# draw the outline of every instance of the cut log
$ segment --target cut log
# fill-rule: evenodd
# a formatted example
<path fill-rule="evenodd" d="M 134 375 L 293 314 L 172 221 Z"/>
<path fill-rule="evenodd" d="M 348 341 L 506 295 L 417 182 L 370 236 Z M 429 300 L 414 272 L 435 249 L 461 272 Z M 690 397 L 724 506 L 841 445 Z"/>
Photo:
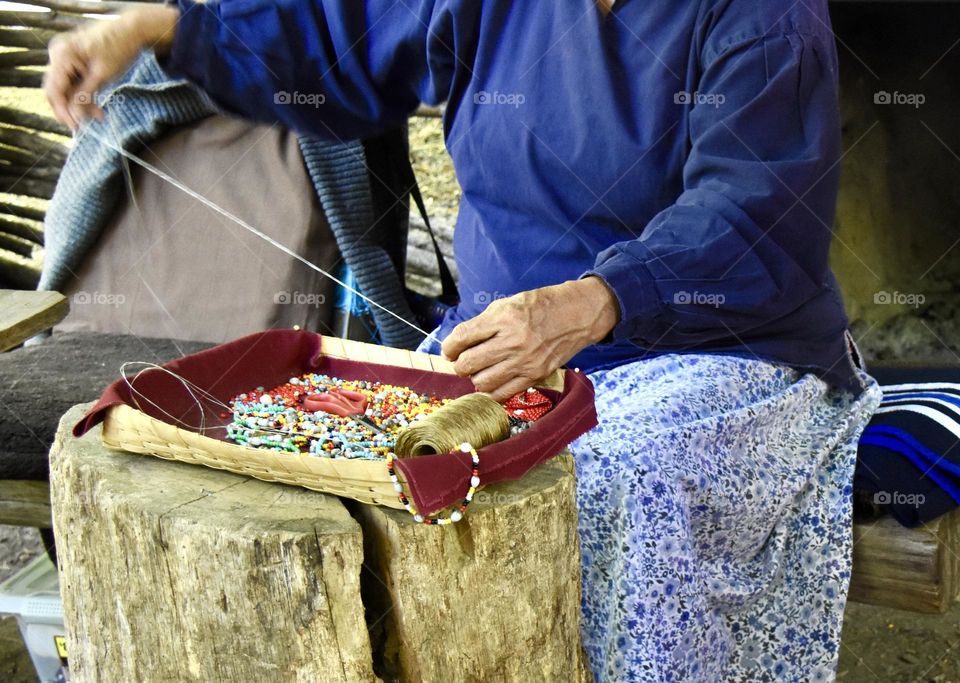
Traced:
<path fill-rule="evenodd" d="M 63 162 L 66 158 L 68 150 L 66 146 L 58 142 L 50 140 L 36 133 L 5 127 L 0 127 L 0 143 L 18 149 L 45 156 L 48 162 Z M 34 163 L 39 160 L 33 159 Z"/>
<path fill-rule="evenodd" d="M 73 14 L 111 14 L 143 4 L 139 2 L 94 2 L 87 0 L 29 0 L 30 5 L 42 7 L 58 12 Z"/>
<path fill-rule="evenodd" d="M 38 88 L 42 86 L 43 76 L 43 71 L 14 68 L 4 68 L 0 70 L 0 86 L 7 87 Z"/>
<path fill-rule="evenodd" d="M 6 214 L 34 221 L 44 222 L 45 217 L 45 212 L 40 209 L 7 202 L 0 202 L 0 214 Z"/>
<path fill-rule="evenodd" d="M 876 520 L 856 522 L 853 528 L 853 568 L 849 596 L 852 601 L 927 613 L 943 613 L 954 603 L 960 588 L 960 511 L 956 510 L 920 527 L 912 529 L 904 528 L 890 516 L 884 516 Z"/>
<path fill-rule="evenodd" d="M 0 524 L 46 528 L 51 528 L 51 511 L 48 482 L 44 481 L 14 480 L 0 480 Z"/>
<path fill-rule="evenodd" d="M 57 31 L 68 31 L 89 21 L 80 16 L 65 14 L 60 14 L 56 12 L 30 12 L 6 10 L 0 10 L 0 26 L 20 26 Z"/>
<path fill-rule="evenodd" d="M 0 46 L 25 48 L 32 49 L 42 49 L 46 47 L 53 38 L 57 35 L 57 31 L 49 31 L 41 29 L 26 29 L 4 28 L 0 30 Z"/>
<path fill-rule="evenodd" d="M 24 257 L 4 249 L 0 248 L 0 282 L 4 286 L 14 287 L 25 290 L 32 290 L 36 288 L 39 282 L 42 266 L 42 259 L 37 257 L 31 258 Z"/>
<path fill-rule="evenodd" d="M 52 198 L 55 187 L 55 182 L 48 180 L 41 180 L 16 176 L 0 175 L 0 192 L 22 195 L 43 199 L 48 199 Z"/>
<path fill-rule="evenodd" d="M 414 523 L 405 511 L 350 503 L 351 509 L 363 528 L 371 601 L 370 605 L 384 631 L 374 638 L 375 650 L 381 654 L 384 680 L 421 681 L 590 681 L 579 644 L 580 564 L 572 457 L 561 455 L 515 482 L 480 490 L 461 523 L 439 528 Z"/>
<path fill-rule="evenodd" d="M 71 135 L 68 127 L 49 117 L 23 111 L 13 108 L 0 106 L 0 122 L 33 130 L 58 134 L 68 137 Z M 48 53 L 44 50 L 26 52 L 41 52 L 45 55 Z M 18 53 L 5 53 L 9 54 L 20 54 Z"/>
<path fill-rule="evenodd" d="M 65 415 L 51 454 L 51 487 L 71 673 L 75 681 L 373 681 L 372 658 L 360 595 L 361 531 L 336 497 L 275 485 L 223 472 L 140 456 L 109 452 L 100 445 L 98 429 L 77 440 L 68 431 L 84 412 L 78 406 Z"/>
<path fill-rule="evenodd" d="M 48 60 L 48 54 L 46 50 L 38 49 L 33 50 L 28 50 L 0 53 L 0 67 L 19 66 L 42 66 L 47 64 Z"/>
<path fill-rule="evenodd" d="M 0 248 L 26 258 L 32 258 L 36 256 L 36 252 L 43 248 L 34 242 L 19 236 L 9 234 L 0 231 Z"/>
<path fill-rule="evenodd" d="M 16 347 L 40 332 L 51 328 L 65 317 L 69 310 L 69 302 L 60 292 L 44 291 L 0 290 L 0 352 Z"/>
<path fill-rule="evenodd" d="M 17 236 L 29 240 L 40 246 L 44 245 L 43 227 L 41 223 L 36 223 L 29 221 L 8 219 L 0 216 L 0 233 Z"/>
<path fill-rule="evenodd" d="M 72 680 L 190 680 L 339 681 L 460 682 L 529 680 L 590 681 L 581 652 L 579 633 L 579 561 L 574 484 L 569 458 L 556 458 L 517 482 L 481 489 L 461 523 L 444 527 L 418 525 L 404 512 L 350 502 L 351 519 L 340 500 L 322 494 L 146 456 L 107 451 L 100 443 L 99 427 L 79 440 L 68 432 L 86 408 L 78 405 L 64 416 L 51 455 L 51 489 Z"/>

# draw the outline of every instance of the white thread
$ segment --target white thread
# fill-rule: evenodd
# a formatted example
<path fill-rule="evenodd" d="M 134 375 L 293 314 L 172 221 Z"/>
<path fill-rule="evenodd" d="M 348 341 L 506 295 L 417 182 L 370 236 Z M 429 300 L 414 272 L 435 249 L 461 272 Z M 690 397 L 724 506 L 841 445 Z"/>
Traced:
<path fill-rule="evenodd" d="M 144 394 L 135 388 L 134 383 L 141 374 L 150 370 L 158 370 L 167 374 L 180 382 L 194 401 L 200 412 L 200 426 L 184 425 L 200 433 L 207 431 L 204 406 L 197 394 L 208 400 L 220 409 L 231 410 L 229 406 L 218 399 L 207 391 L 167 368 L 154 363 L 142 361 L 126 361 L 120 367 L 121 376 L 131 392 L 131 396 L 136 408 L 142 412 L 138 397 L 142 398 L 160 412 L 172 420 L 172 424 L 184 424 L 182 418 L 172 415 Z M 144 366 L 130 377 L 127 373 L 127 367 L 134 365 Z M 212 430 L 225 428 L 221 426 L 208 428 Z"/>
<path fill-rule="evenodd" d="M 128 361 L 121 364 L 120 369 L 121 376 L 131 392 L 134 407 L 143 412 L 138 399 L 141 398 L 171 420 L 171 424 L 180 424 L 195 432 L 202 434 L 209 431 L 226 430 L 226 425 L 206 426 L 206 412 L 201 398 L 206 399 L 219 411 L 225 411 L 233 415 L 233 409 L 208 391 L 167 368 L 152 362 L 142 361 Z M 153 370 L 159 370 L 179 381 L 193 400 L 200 413 L 200 426 L 187 425 L 181 417 L 173 415 L 136 388 L 134 384 L 141 374 Z M 288 428 L 280 429 L 270 426 L 258 426 L 255 430 L 264 433 L 287 437 L 302 436 L 308 439 L 322 440 L 324 436 Z M 360 416 L 353 417 L 368 427 L 379 432 L 384 432 L 380 427 Z M 143 366 L 131 376 L 127 374 L 127 366 Z"/>
<path fill-rule="evenodd" d="M 132 161 L 205 205 L 230 220 L 317 272 L 335 282 L 340 286 L 356 295 L 371 305 L 381 310 L 434 341 L 440 343 L 433 333 L 425 331 L 409 321 L 378 303 L 269 236 L 265 233 L 236 216 L 207 198 L 151 164 L 110 141 L 106 140 L 94 131 L 91 124 L 83 124 L 84 132 L 123 157 Z"/>

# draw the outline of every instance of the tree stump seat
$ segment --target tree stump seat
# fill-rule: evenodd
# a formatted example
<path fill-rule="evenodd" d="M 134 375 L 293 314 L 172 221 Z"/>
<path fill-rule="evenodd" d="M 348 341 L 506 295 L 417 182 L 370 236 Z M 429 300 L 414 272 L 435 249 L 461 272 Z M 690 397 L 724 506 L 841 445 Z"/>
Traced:
<path fill-rule="evenodd" d="M 72 680 L 83 681 L 424 681 L 586 681 L 579 636 L 580 583 L 574 479 L 569 455 L 560 455 L 517 481 L 481 489 L 462 522 L 442 528 L 415 524 L 406 512 L 342 501 L 333 496 L 155 458 L 112 451 L 101 445 L 99 427 L 78 440 L 69 432 L 87 406 L 76 406 L 63 417 L 51 455 L 51 492 Z"/>

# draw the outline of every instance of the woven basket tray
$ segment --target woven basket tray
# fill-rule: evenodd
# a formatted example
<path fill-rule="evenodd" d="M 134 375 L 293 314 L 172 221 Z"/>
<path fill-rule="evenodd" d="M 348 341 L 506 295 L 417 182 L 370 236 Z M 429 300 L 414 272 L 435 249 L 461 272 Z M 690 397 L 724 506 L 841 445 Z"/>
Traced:
<path fill-rule="evenodd" d="M 116 405 L 109 409 L 103 424 L 102 442 L 112 448 L 225 470 L 267 481 L 283 483 L 350 498 L 366 503 L 401 509 L 401 505 L 383 462 L 357 459 L 337 459 L 251 448 L 215 439 L 165 423 L 127 405 Z M 325 336 L 322 342 L 324 356 L 453 374 L 452 364 L 441 357 Z M 549 388 L 563 388 L 563 378 L 561 370 L 541 384 Z M 401 483 L 406 483 L 402 474 L 398 472 Z"/>

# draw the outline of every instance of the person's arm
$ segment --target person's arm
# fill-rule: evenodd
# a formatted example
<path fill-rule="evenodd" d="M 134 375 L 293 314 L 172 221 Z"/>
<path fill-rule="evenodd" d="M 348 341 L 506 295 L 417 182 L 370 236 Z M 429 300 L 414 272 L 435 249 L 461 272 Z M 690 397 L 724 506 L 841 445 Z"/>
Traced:
<path fill-rule="evenodd" d="M 503 399 L 553 371 L 588 345 L 606 339 L 628 339 L 647 349 L 680 348 L 722 340 L 729 343 L 749 342 L 751 331 L 776 322 L 814 297 L 823 295 L 829 272 L 827 261 L 839 174 L 839 119 L 835 56 L 828 32 L 792 33 L 777 29 L 765 36 L 744 38 L 704 61 L 698 99 L 689 114 L 690 152 L 684 167 L 684 190 L 674 203 L 652 219 L 637 239 L 621 242 L 602 252 L 581 280 L 539 289 L 492 303 L 482 314 L 456 327 L 443 343 L 443 354 L 455 362 L 457 373 L 470 377 L 479 390 Z"/>
<path fill-rule="evenodd" d="M 103 85 L 123 73 L 131 64 L 142 49 L 153 47 L 159 55 L 166 53 L 172 43 L 179 12 L 178 8 L 162 5 L 148 5 L 123 12 L 117 19 L 93 21 L 79 29 L 56 36 L 50 43 L 48 68 L 44 78 L 44 92 L 57 119 L 75 130 L 84 119 L 92 117 L 100 118 L 103 114 L 96 101 L 96 94 Z"/>
<path fill-rule="evenodd" d="M 455 60 L 447 45 L 452 45 L 452 18 L 439 0 L 229 0 L 205 3 L 181 0 L 177 6 L 136 8 L 114 22 L 103 22 L 67 35 L 52 44 L 45 91 L 58 118 L 75 127 L 83 117 L 100 115 L 93 96 L 100 87 L 123 72 L 141 49 L 154 48 L 164 68 L 174 76 L 183 76 L 198 84 L 220 107 L 244 117 L 267 122 L 281 122 L 299 131 L 336 139 L 365 138 L 404 121 L 420 102 L 436 103 L 446 98 Z"/>
<path fill-rule="evenodd" d="M 354 139 L 368 137 L 405 122 L 421 102 L 436 104 L 446 99 L 453 72 L 453 18 L 442 0 L 221 0 L 214 2 L 177 1 L 181 12 L 170 54 L 160 62 L 171 75 L 182 75 L 196 83 L 226 110 L 266 122 L 279 121 L 296 130 L 335 139 Z"/>
<path fill-rule="evenodd" d="M 691 150 L 684 167 L 684 190 L 672 205 L 654 217 L 637 239 L 621 242 L 602 252 L 589 274 L 602 278 L 618 298 L 621 319 L 611 334 L 614 340 L 629 339 L 644 347 L 674 348 L 714 342 L 749 341 L 752 330 L 770 326 L 823 292 L 829 276 L 828 253 L 838 187 L 840 138 L 835 53 L 826 29 L 811 34 L 770 31 L 771 35 L 743 39 L 706 63 L 689 120 Z"/>

